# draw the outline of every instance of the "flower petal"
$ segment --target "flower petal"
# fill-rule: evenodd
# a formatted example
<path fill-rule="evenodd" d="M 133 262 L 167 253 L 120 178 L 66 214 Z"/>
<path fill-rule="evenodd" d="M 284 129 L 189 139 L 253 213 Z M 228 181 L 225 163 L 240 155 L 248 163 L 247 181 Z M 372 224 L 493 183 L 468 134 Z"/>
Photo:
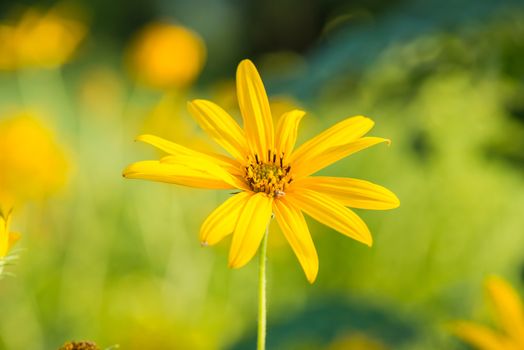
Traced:
<path fill-rule="evenodd" d="M 219 106 L 209 101 L 203 100 L 195 100 L 188 103 L 188 108 L 191 113 L 204 131 L 210 135 L 214 140 L 231 154 L 235 158 L 241 161 L 245 161 L 247 148 L 247 143 L 244 132 L 231 116 Z"/>
<path fill-rule="evenodd" d="M 243 207 L 252 194 L 248 192 L 240 192 L 227 200 L 218 207 L 209 215 L 201 226 L 200 235 L 200 241 L 203 246 L 212 245 L 216 244 L 228 235 L 232 233 L 236 225 L 239 216 Z"/>
<path fill-rule="evenodd" d="M 212 153 L 207 153 L 203 155 L 211 157 L 207 159 L 214 161 L 218 165 L 229 173 L 238 176 L 243 177 L 245 174 L 245 167 L 240 163 L 234 159 L 228 157 L 223 155 Z"/>
<path fill-rule="evenodd" d="M 269 161 L 267 152 L 274 149 L 274 136 L 273 123 L 268 98 L 263 83 L 257 70 L 253 63 L 249 60 L 244 60 L 239 63 L 236 77 L 237 93 L 240 110 L 243 118 L 247 141 L 252 152 L 257 154 L 262 160 Z"/>
<path fill-rule="evenodd" d="M 301 187 L 294 186 L 286 194 L 286 198 L 311 217 L 341 233 L 350 237 L 369 246 L 372 246 L 372 236 L 367 226 L 360 217 L 337 201 L 324 194 Z"/>
<path fill-rule="evenodd" d="M 522 303 L 517 293 L 509 284 L 499 277 L 493 276 L 486 281 L 486 288 L 489 294 L 496 316 L 497 320 L 500 325 L 506 332 L 510 338 L 514 339 L 518 343 L 520 347 L 524 348 L 524 312 Z"/>
<path fill-rule="evenodd" d="M 230 189 L 237 187 L 226 182 L 221 178 L 215 175 L 189 168 L 179 164 L 175 164 L 163 163 L 159 161 L 140 161 L 130 165 L 123 171 L 123 177 L 131 179 L 142 179 L 168 183 L 198 188 L 219 189 Z"/>
<path fill-rule="evenodd" d="M 179 165 L 196 171 L 213 175 L 227 183 L 237 188 L 245 190 L 249 189 L 243 179 L 236 174 L 232 174 L 225 169 L 218 165 L 214 162 L 216 161 L 205 158 L 201 158 L 184 155 L 172 155 L 161 158 L 160 163 L 175 165 Z"/>
<path fill-rule="evenodd" d="M 450 324 L 451 331 L 457 336 L 467 343 L 481 350 L 519 350 L 509 339 L 504 338 L 487 327 L 470 322 L 464 321 L 457 321 Z"/>
<path fill-rule="evenodd" d="M 361 116 L 356 116 L 354 117 L 348 118 L 334 125 L 302 145 L 292 154 L 290 160 L 292 163 L 299 162 L 307 162 L 307 160 L 315 158 L 322 153 L 331 148 L 343 145 L 353 141 L 359 138 L 365 134 L 373 127 L 374 123 L 371 119 Z"/>
<path fill-rule="evenodd" d="M 288 157 L 289 158 L 294 147 L 296 142 L 298 127 L 299 123 L 305 114 L 305 112 L 300 110 L 293 110 L 283 114 L 280 118 L 277 124 L 275 145 L 276 151 L 277 156 L 283 156 L 285 162 Z"/>
<path fill-rule="evenodd" d="M 300 210 L 284 198 L 280 198 L 274 201 L 273 206 L 276 218 L 282 231 L 297 257 L 304 271 L 309 282 L 313 283 L 317 276 L 319 264 L 317 253 L 307 225 L 303 215 Z"/>
<path fill-rule="evenodd" d="M 233 268 L 240 268 L 249 262 L 255 254 L 261 242 L 272 214 L 272 198 L 268 197 L 265 193 L 256 193 L 249 198 L 242 209 L 235 228 L 229 254 L 229 266 Z"/>
<path fill-rule="evenodd" d="M 211 154 L 196 151 L 175 143 L 153 135 L 143 134 L 145 135 L 139 135 L 136 139 L 137 141 L 141 141 L 149 144 L 169 154 L 174 155 L 183 155 L 196 158 L 203 158 L 214 162 L 218 165 L 222 167 L 227 169 L 233 166 L 237 162 L 221 155 Z M 237 168 L 241 165 L 237 164 Z"/>
<path fill-rule="evenodd" d="M 387 139 L 376 137 L 364 137 L 349 143 L 331 148 L 326 150 L 322 153 L 317 153 L 314 157 L 306 156 L 302 157 L 293 164 L 293 173 L 296 178 L 308 176 L 326 167 L 339 160 L 359 151 L 380 143 L 386 142 L 389 143 L 391 142 Z"/>
<path fill-rule="evenodd" d="M 392 209 L 397 207 L 401 204 L 395 194 L 386 188 L 364 180 L 349 178 L 343 178 L 316 176 L 314 177 L 308 177 L 297 180 L 296 185 L 303 187 L 325 194 L 346 206 L 354 208 L 381 210 Z"/>

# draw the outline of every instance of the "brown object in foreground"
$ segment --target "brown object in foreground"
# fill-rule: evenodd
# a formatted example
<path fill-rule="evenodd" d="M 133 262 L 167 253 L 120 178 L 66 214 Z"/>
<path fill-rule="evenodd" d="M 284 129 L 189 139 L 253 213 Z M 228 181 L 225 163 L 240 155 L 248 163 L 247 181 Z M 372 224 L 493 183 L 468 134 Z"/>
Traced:
<path fill-rule="evenodd" d="M 100 349 L 94 342 L 86 341 L 81 341 L 79 342 L 67 342 L 58 350 L 100 350 Z"/>

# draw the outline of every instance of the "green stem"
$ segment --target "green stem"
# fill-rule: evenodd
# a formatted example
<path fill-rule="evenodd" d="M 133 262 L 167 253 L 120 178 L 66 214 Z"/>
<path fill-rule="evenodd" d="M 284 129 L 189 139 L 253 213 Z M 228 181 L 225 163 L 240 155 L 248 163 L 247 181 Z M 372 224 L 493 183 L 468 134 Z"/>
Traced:
<path fill-rule="evenodd" d="M 269 230 L 269 222 L 260 247 L 259 256 L 259 288 L 258 292 L 259 296 L 258 301 L 258 320 L 257 343 L 257 350 L 265 350 L 266 330 L 266 259 L 267 245 Z"/>

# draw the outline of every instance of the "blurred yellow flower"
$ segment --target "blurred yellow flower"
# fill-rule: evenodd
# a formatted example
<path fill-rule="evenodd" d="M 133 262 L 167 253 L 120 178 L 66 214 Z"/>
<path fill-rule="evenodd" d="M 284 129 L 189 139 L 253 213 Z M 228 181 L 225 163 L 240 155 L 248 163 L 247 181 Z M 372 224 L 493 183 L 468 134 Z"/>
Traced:
<path fill-rule="evenodd" d="M 9 252 L 13 245 L 19 240 L 20 236 L 18 233 L 10 232 L 9 230 L 11 218 L 11 212 L 5 214 L 0 211 L 0 260 L 4 258 Z"/>
<path fill-rule="evenodd" d="M 15 25 L 0 25 L 0 69 L 8 70 L 24 68 L 54 68 L 60 66 L 69 61 L 79 44 L 85 36 L 87 31 L 86 26 L 81 22 L 73 18 L 73 14 L 63 8 L 55 7 L 44 13 L 36 9 L 31 8 L 24 12 L 22 16 Z"/>
<path fill-rule="evenodd" d="M 65 183 L 67 177 L 68 163 L 64 152 L 57 143 L 53 134 L 35 117 L 28 113 L 23 113 L 0 120 L 0 202 L 6 208 L 30 200 L 41 199 L 61 188 Z"/>
<path fill-rule="evenodd" d="M 53 68 L 62 65 L 68 61 L 72 56 L 79 44 L 86 35 L 87 29 L 84 24 L 72 18 L 68 18 L 58 8 L 54 8 L 45 13 L 41 13 L 37 10 L 31 9 L 26 12 L 16 27 L 15 36 L 18 64 L 23 67 L 36 67 Z"/>
<path fill-rule="evenodd" d="M 486 288 L 495 318 L 500 329 L 495 330 L 473 322 L 465 321 L 459 321 L 452 323 L 451 328 L 452 332 L 466 342 L 478 349 L 485 350 L 515 350 L 524 349 L 524 309 L 521 300 L 516 292 L 507 282 L 500 278 L 494 276 L 487 279 L 486 284 Z"/>
<path fill-rule="evenodd" d="M 188 104 L 189 109 L 200 126 L 220 145 L 231 154 L 232 158 L 220 155 L 195 151 L 152 135 L 142 135 L 137 138 L 170 154 L 157 161 L 143 161 L 132 164 L 123 171 L 126 178 L 145 179 L 201 188 L 241 190 L 211 213 L 201 227 L 200 238 L 203 245 L 213 245 L 233 232 L 229 258 L 229 267 L 240 268 L 250 261 L 259 247 L 270 219 L 273 213 L 302 266 L 310 283 L 315 281 L 318 270 L 318 256 L 302 211 L 324 224 L 350 237 L 368 245 L 372 245 L 372 237 L 366 225 L 349 207 L 369 209 L 390 209 L 399 206 L 398 198 L 385 188 L 363 180 L 320 176 L 315 177 L 311 175 L 337 161 L 358 151 L 389 140 L 376 137 L 363 137 L 375 124 L 368 118 L 358 116 L 341 121 L 293 151 L 297 135 L 298 124 L 306 112 L 295 110 L 282 114 L 275 129 L 264 85 L 252 61 L 244 60 L 239 64 L 237 72 L 237 96 L 244 124 L 243 130 L 230 115 L 212 101 L 194 100 Z"/>
<path fill-rule="evenodd" d="M 147 26 L 139 33 L 130 47 L 127 56 L 127 64 L 131 74 L 138 82 L 147 86 L 160 89 L 179 88 L 186 87 L 194 81 L 201 71 L 205 62 L 206 50 L 203 40 L 194 32 L 184 27 L 165 23 L 152 23 Z"/>

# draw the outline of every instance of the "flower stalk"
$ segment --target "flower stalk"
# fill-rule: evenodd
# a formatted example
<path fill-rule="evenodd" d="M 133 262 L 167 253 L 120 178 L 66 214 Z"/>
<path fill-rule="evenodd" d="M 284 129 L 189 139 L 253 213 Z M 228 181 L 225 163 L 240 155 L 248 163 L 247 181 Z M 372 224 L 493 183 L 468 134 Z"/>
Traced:
<path fill-rule="evenodd" d="M 269 222 L 266 229 L 262 242 L 260 246 L 259 257 L 259 273 L 258 278 L 259 282 L 258 299 L 258 316 L 257 339 L 257 350 L 265 350 L 266 332 L 266 314 L 267 310 L 266 301 L 266 271 L 267 249 L 267 244 L 269 232 Z"/>

